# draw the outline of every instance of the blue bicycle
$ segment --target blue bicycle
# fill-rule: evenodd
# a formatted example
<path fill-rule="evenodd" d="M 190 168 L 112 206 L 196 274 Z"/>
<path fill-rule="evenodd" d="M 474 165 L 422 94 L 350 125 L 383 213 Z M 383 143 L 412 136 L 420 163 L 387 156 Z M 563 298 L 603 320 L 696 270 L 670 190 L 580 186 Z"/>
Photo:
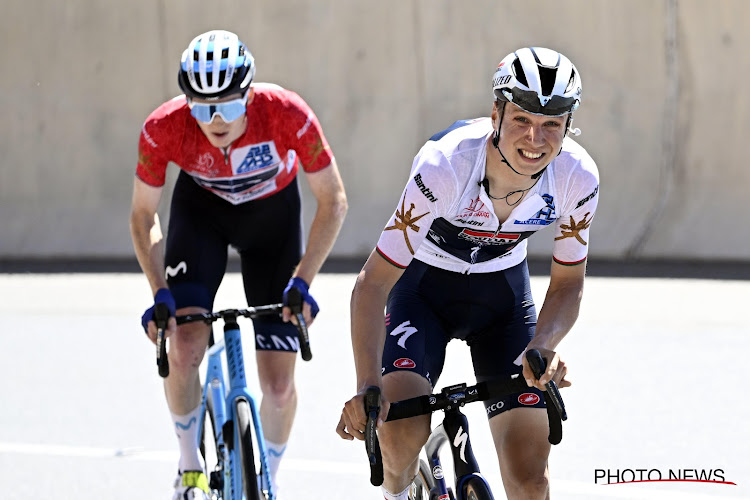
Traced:
<path fill-rule="evenodd" d="M 482 475 L 472 450 L 467 418 L 459 409 L 464 405 L 471 402 L 492 399 L 528 390 L 524 377 L 516 376 L 484 382 L 468 387 L 465 383 L 446 387 L 439 393 L 422 396 L 392 403 L 387 416 L 388 421 L 428 414 L 442 409 L 446 414 L 442 424 L 433 429 L 424 447 L 429 463 L 421 459 L 417 476 L 412 484 L 409 498 L 416 500 L 494 500 L 491 489 Z M 365 393 L 365 409 L 368 419 L 365 434 L 365 443 L 371 470 L 371 484 L 379 487 L 383 481 L 383 468 L 376 428 L 377 419 L 380 408 L 380 388 L 372 386 Z M 567 419 L 566 411 L 556 383 L 551 381 L 545 385 L 544 397 L 547 407 L 549 426 L 548 440 L 552 444 L 558 444 L 562 438 L 562 421 Z M 455 492 L 446 484 L 439 454 L 444 444 L 449 444 L 452 452 L 455 475 Z M 531 349 L 525 354 L 535 376 L 539 380 L 546 367 L 546 363 L 537 350 Z"/>
<path fill-rule="evenodd" d="M 204 416 L 199 429 L 199 446 L 204 456 L 212 498 L 216 500 L 275 500 L 276 496 L 271 483 L 265 442 L 256 398 L 248 391 L 246 379 L 240 327 L 237 322 L 238 317 L 254 318 L 263 315 L 281 314 L 283 304 L 274 304 L 238 310 L 230 309 L 209 313 L 194 314 L 176 317 L 177 324 L 200 321 L 210 324 L 220 319 L 224 321 L 224 338 L 215 343 L 212 330 L 207 351 L 207 366 L 204 378 L 201 405 Z M 164 333 L 170 313 L 158 303 L 154 313 L 157 330 L 157 363 L 160 376 L 167 377 L 169 370 Z M 299 337 L 299 349 L 305 362 L 312 358 L 307 330 L 301 311 L 301 297 L 290 297 L 291 308 L 296 318 Z M 205 435 L 210 435 L 213 454 L 210 465 L 206 447 Z M 225 378 L 222 357 L 226 360 L 227 373 Z"/>

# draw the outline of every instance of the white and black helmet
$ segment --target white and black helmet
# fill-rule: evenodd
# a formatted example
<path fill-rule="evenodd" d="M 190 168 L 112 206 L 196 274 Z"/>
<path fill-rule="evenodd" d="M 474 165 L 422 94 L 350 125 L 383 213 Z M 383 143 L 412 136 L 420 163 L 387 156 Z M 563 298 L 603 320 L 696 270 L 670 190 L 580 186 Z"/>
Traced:
<path fill-rule="evenodd" d="M 548 116 L 560 116 L 575 111 L 580 103 L 582 89 L 580 76 L 576 68 L 567 57 L 553 50 L 539 47 L 521 48 L 506 56 L 499 65 L 493 77 L 493 93 L 496 99 L 513 103 L 529 113 Z"/>
<path fill-rule="evenodd" d="M 236 34 L 222 30 L 214 30 L 201 34 L 192 40 L 182 55 L 178 80 L 179 86 L 188 98 L 217 99 L 239 93 L 244 94 L 247 90 L 254 77 L 255 71 L 254 58 L 243 42 L 241 42 Z"/>

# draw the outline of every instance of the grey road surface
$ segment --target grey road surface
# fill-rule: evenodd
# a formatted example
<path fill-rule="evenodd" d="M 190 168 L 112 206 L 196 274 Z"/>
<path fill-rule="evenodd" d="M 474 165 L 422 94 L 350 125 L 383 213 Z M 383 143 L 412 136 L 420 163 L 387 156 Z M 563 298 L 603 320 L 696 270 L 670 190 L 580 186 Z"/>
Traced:
<path fill-rule="evenodd" d="M 671 499 L 750 498 L 749 413 L 744 367 L 750 346 L 747 310 L 750 303 L 750 282 L 684 279 L 588 278 L 579 322 L 558 349 L 568 364 L 574 385 L 563 392 L 569 415 L 562 443 L 553 449 L 550 463 L 554 499 Z M 0 274 L 0 369 L 4 382 L 0 397 L 0 497 L 7 499 L 169 499 L 177 461 L 176 443 L 154 361 L 154 349 L 141 332 L 138 319 L 150 300 L 145 278 L 136 274 Z M 354 394 L 355 382 L 349 335 L 348 305 L 354 274 L 322 274 L 312 286 L 322 310 L 311 331 L 314 359 L 298 363 L 299 410 L 291 441 L 279 474 L 281 500 L 382 499 L 368 481 L 368 469 L 362 443 L 342 441 L 334 431 L 343 403 Z M 482 405 L 467 406 L 474 450 L 497 498 L 505 497 Z M 450 344 L 446 368 L 436 387 L 474 380 L 466 346 L 455 340 Z M 216 308 L 245 306 L 239 275 L 228 274 L 220 290 Z M 542 303 L 547 279 L 537 276 L 531 280 L 536 301 Z M 724 483 L 691 481 L 631 482 L 636 479 L 669 479 L 671 474 L 683 479 L 710 478 Z M 254 373 L 252 341 L 245 342 L 248 373 Z M 249 378 L 250 388 L 257 388 L 257 378 Z"/>

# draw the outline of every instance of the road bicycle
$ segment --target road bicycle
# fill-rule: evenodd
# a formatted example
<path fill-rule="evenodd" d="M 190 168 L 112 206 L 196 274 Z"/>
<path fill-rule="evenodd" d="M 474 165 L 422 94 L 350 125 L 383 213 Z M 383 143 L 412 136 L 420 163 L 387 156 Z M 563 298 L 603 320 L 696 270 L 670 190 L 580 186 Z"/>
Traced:
<path fill-rule="evenodd" d="M 212 500 L 275 500 L 276 496 L 270 478 L 266 449 L 257 400 L 247 389 L 240 328 L 237 322 L 238 317 L 255 318 L 262 315 L 279 315 L 284 307 L 281 303 L 242 309 L 228 309 L 216 312 L 185 315 L 176 317 L 177 325 L 192 322 L 203 322 L 210 324 L 220 319 L 224 321 L 224 337 L 215 343 L 212 329 L 207 350 L 206 370 L 203 379 L 201 411 L 204 416 L 199 424 L 199 446 L 204 456 Z M 154 314 L 157 330 L 157 363 L 160 376 L 165 377 L 169 375 L 169 365 L 166 353 L 166 340 L 164 334 L 170 313 L 163 304 L 157 304 Z M 288 339 L 297 342 L 303 359 L 308 362 L 312 357 L 307 329 L 301 310 L 302 299 L 293 289 L 290 298 L 290 306 L 297 321 L 298 339 Z M 227 368 L 225 377 L 224 360 Z M 206 440 L 207 434 L 212 439 Z"/>
<path fill-rule="evenodd" d="M 463 405 L 472 402 L 498 398 L 528 390 L 525 379 L 518 374 L 508 378 L 484 382 L 469 387 L 464 383 L 445 387 L 441 392 L 391 403 L 387 417 L 388 421 L 428 414 L 440 410 L 446 412 L 443 422 L 433 429 L 424 447 L 429 463 L 420 458 L 418 474 L 412 485 L 409 498 L 417 500 L 494 500 L 491 489 L 481 473 L 470 443 L 468 420 L 460 410 Z M 376 425 L 380 407 L 380 388 L 372 386 L 365 392 L 365 408 L 368 419 L 365 434 L 365 443 L 371 470 L 371 484 L 379 487 L 383 481 L 383 469 L 376 429 Z M 552 444 L 558 444 L 562 438 L 562 421 L 567 419 L 567 414 L 556 383 L 551 381 L 545 385 L 544 397 L 547 407 L 549 426 L 548 440 Z M 441 448 L 448 443 L 452 452 L 455 475 L 455 491 L 447 486 L 439 456 Z M 538 380 L 546 369 L 546 363 L 537 350 L 531 349 L 525 354 L 535 376 Z"/>

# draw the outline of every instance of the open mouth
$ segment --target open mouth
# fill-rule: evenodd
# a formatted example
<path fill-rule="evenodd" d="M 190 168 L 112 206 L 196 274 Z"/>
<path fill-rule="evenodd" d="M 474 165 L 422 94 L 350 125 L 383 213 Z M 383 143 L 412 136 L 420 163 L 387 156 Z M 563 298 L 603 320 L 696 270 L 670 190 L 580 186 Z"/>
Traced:
<path fill-rule="evenodd" d="M 533 153 L 522 149 L 518 149 L 519 154 L 523 157 L 530 160 L 537 160 L 543 157 L 546 153 Z"/>

